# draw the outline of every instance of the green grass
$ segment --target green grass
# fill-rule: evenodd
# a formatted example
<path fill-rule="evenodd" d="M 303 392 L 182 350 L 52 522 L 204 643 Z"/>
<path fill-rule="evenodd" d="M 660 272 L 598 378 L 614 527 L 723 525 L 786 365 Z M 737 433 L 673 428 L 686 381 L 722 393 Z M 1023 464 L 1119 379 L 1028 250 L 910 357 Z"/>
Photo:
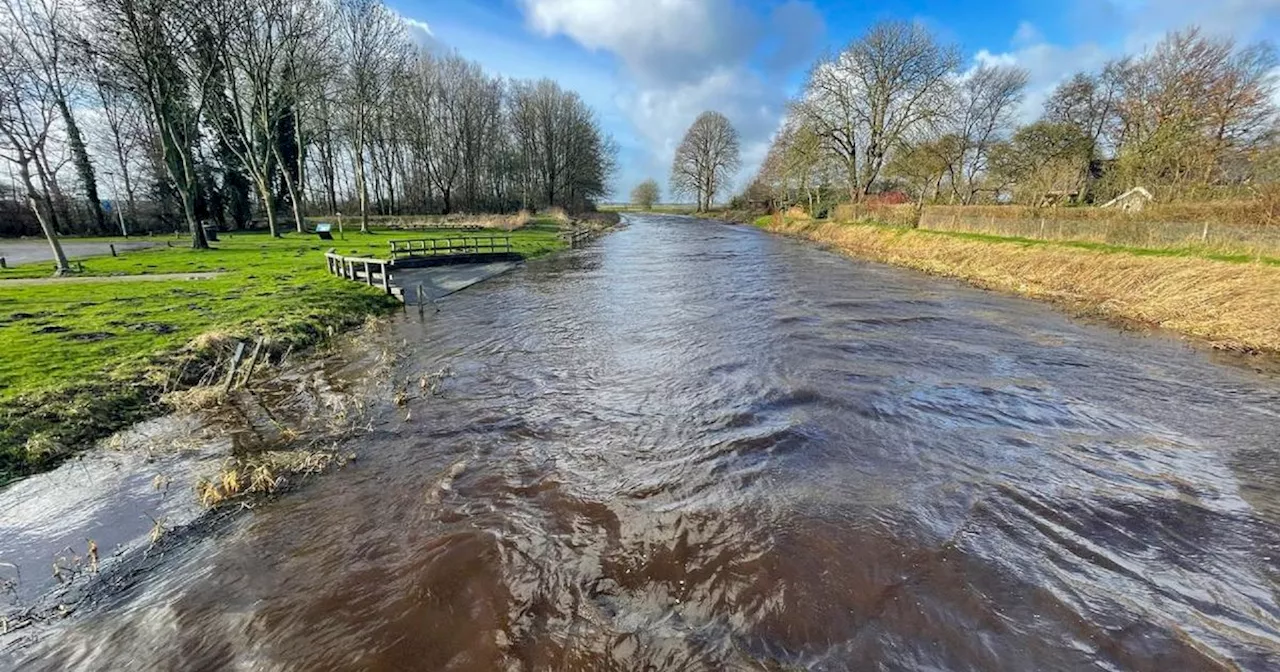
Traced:
<path fill-rule="evenodd" d="M 65 283 L 6 286 L 3 279 L 49 277 L 49 263 L 31 264 L 0 271 L 0 342 L 5 346 L 0 360 L 0 482 L 53 464 L 73 450 L 153 412 L 158 391 L 174 382 L 188 384 L 226 353 L 202 352 L 188 345 L 201 334 L 216 333 L 243 339 L 265 336 L 276 350 L 312 345 L 332 333 L 398 307 L 399 302 L 376 289 L 327 274 L 322 254 L 331 247 L 346 255 L 385 257 L 392 239 L 463 236 L 457 231 L 376 231 L 366 234 L 348 231 L 342 240 L 320 241 L 313 235 L 288 234 L 276 240 L 263 233 L 223 234 L 212 250 L 191 250 L 185 243 L 82 260 L 84 276 L 220 272 L 214 279 Z M 529 258 L 561 248 L 554 221 L 540 220 L 510 234 L 515 251 Z M 465 235 L 509 235 L 500 230 Z"/>

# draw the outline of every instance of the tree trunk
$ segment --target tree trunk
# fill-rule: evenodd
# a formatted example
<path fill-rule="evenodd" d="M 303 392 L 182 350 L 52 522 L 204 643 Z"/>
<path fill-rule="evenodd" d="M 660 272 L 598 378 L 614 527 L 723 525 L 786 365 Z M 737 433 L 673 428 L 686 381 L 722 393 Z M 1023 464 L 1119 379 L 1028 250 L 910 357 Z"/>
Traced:
<path fill-rule="evenodd" d="M 305 233 L 306 231 L 302 214 L 302 207 L 299 187 L 294 181 L 287 170 L 282 172 L 292 207 L 292 212 L 297 233 Z"/>
<path fill-rule="evenodd" d="M 54 180 L 47 167 L 41 160 L 39 156 L 35 156 L 34 161 L 37 173 L 40 179 L 43 198 L 48 207 L 46 215 L 48 218 L 50 227 L 56 232 L 59 227 L 59 219 L 55 199 L 60 199 L 60 193 Z M 26 168 L 29 176 L 30 171 Z M 29 157 L 28 161 L 33 160 Z"/>
<path fill-rule="evenodd" d="M 368 218 L 368 192 L 365 173 L 364 152 L 364 140 L 365 130 L 362 123 L 358 122 L 359 128 L 357 132 L 358 138 L 354 153 L 355 165 L 355 174 L 361 214 L 361 233 L 369 233 Z"/>
<path fill-rule="evenodd" d="M 62 275 L 70 271 L 69 263 L 62 248 L 50 214 L 52 214 L 52 206 L 46 202 L 47 208 L 41 209 L 41 203 L 42 197 L 33 184 L 29 166 L 30 158 L 25 156 L 19 164 L 19 173 L 26 191 L 28 203 L 32 209 L 43 232 L 50 245 L 55 261 L 55 275 Z"/>
<path fill-rule="evenodd" d="M 255 177 L 255 185 L 265 213 L 271 237 L 276 238 L 280 237 L 277 225 L 275 207 L 275 199 L 271 189 L 264 179 Z"/>
<path fill-rule="evenodd" d="M 81 133 L 64 96 L 59 95 L 56 101 L 66 128 L 68 146 L 71 151 L 78 175 L 82 183 L 97 231 L 104 232 L 109 229 L 97 190 L 95 173 L 86 149 Z"/>

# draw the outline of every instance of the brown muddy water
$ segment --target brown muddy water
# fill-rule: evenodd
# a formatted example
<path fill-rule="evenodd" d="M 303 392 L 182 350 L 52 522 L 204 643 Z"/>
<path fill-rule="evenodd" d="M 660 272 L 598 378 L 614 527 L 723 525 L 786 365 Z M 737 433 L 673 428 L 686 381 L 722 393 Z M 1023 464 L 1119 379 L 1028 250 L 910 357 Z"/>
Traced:
<path fill-rule="evenodd" d="M 586 249 L 543 260 L 446 299 L 421 319 L 412 311 L 369 348 L 407 341 L 393 378 L 409 392 L 402 408 L 386 397 L 373 402 L 374 430 L 356 440 L 360 461 L 175 549 L 146 579 L 44 630 L 35 642 L 10 653 L 12 665 L 35 670 L 786 670 L 1276 669 L 1280 662 L 1280 455 L 1280 380 L 1166 338 L 1075 321 L 1050 307 L 896 269 L 861 263 L 750 229 L 671 217 L 633 216 L 631 226 Z M 441 370 L 449 373 L 433 395 L 416 382 Z"/>

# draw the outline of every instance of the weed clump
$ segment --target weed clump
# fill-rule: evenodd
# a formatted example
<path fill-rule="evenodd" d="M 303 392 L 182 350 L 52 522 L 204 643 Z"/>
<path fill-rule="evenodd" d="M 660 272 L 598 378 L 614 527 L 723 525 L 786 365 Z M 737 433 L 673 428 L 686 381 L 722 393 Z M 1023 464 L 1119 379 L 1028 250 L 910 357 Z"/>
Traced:
<path fill-rule="evenodd" d="M 236 499 L 253 495 L 270 495 L 287 486 L 294 479 L 327 471 L 337 460 L 338 454 L 326 451 L 286 450 L 282 451 L 270 451 L 250 456 L 228 458 L 217 474 L 198 480 L 195 489 L 200 503 L 207 508 L 215 508 Z"/>

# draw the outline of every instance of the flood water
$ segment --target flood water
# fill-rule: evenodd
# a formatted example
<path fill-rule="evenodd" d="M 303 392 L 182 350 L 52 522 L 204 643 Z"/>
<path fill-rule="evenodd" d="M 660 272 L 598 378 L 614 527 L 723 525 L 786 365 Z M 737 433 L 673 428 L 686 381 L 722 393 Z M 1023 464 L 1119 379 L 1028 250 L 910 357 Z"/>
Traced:
<path fill-rule="evenodd" d="M 634 216 L 630 226 L 578 251 L 542 260 L 439 302 L 439 312 L 401 317 L 384 338 L 403 352 L 371 433 L 357 440 L 359 462 L 237 518 L 231 526 L 176 553 L 146 581 L 48 631 L 18 664 L 35 669 L 222 670 L 835 670 L 1276 669 L 1280 664 L 1280 381 L 1159 335 L 1135 334 L 1072 319 L 1051 307 L 897 269 L 862 263 L 751 229 L 670 217 Z M 445 371 L 438 392 L 421 391 L 417 380 Z M 397 408 L 390 390 L 408 381 L 409 401 Z"/>

